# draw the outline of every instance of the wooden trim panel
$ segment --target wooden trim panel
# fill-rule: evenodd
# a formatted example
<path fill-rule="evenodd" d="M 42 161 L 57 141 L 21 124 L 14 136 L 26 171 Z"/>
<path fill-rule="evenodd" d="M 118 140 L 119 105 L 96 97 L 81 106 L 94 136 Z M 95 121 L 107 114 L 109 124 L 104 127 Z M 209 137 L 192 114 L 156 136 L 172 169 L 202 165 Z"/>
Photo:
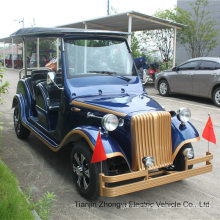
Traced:
<path fill-rule="evenodd" d="M 212 164 L 208 165 L 190 170 L 179 172 L 177 172 L 163 176 L 154 178 L 152 178 L 134 183 L 115 187 L 107 188 L 109 187 L 103 187 L 103 183 L 99 185 L 102 185 L 102 189 L 100 190 L 101 196 L 112 197 L 118 196 L 138 191 L 151 188 L 162 185 L 170 183 L 181 180 L 187 178 L 202 174 L 213 171 L 212 170 Z M 100 175 L 101 182 L 104 174 L 100 174 Z"/>
<path fill-rule="evenodd" d="M 47 147 L 49 147 L 52 151 L 57 152 L 63 147 L 65 143 L 71 135 L 76 134 L 78 134 L 82 136 L 87 142 L 91 148 L 93 151 L 95 147 L 92 143 L 89 138 L 83 131 L 79 130 L 73 130 L 68 133 L 61 142 L 58 147 L 55 148 L 52 146 L 46 141 L 37 133 L 31 128 L 27 125 L 21 120 L 22 125 L 32 132 L 35 136 L 41 140 Z M 106 154 L 107 158 L 111 158 L 115 157 L 120 156 L 124 158 L 128 165 L 129 167 L 129 164 L 127 160 L 124 155 L 120 152 L 116 152 L 112 153 Z M 16 98 L 18 103 L 20 102 L 19 101 L 18 97 L 14 97 Z M 19 103 L 19 108 L 20 108 L 20 104 Z M 22 120 L 21 116 L 20 117 Z"/>
<path fill-rule="evenodd" d="M 180 144 L 176 149 L 172 156 L 172 157 L 173 162 L 175 158 L 179 151 L 182 147 L 184 145 L 187 143 L 195 142 L 200 140 L 200 137 L 195 137 L 197 138 L 189 139 L 188 139 L 180 143 Z"/>
<path fill-rule="evenodd" d="M 206 165 L 192 169 L 179 172 L 170 172 L 162 171 L 156 172 L 152 174 L 149 174 L 148 170 L 132 172 L 131 173 L 123 174 L 115 176 L 105 176 L 102 172 L 99 176 L 100 182 L 100 194 L 101 196 L 112 197 L 118 196 L 138 191 L 166 184 L 180 180 L 213 171 L 212 170 L 212 165 L 210 161 L 213 157 L 211 153 L 208 152 L 204 157 L 197 158 L 193 160 L 192 159 L 192 164 L 204 162 L 206 161 Z M 106 187 L 106 183 L 112 183 L 124 181 L 134 179 L 141 177 L 147 177 L 142 180 L 134 183 L 121 185 L 114 187 Z M 158 174 L 165 174 L 158 177 L 153 178 L 153 176 Z M 152 178 L 148 178 L 148 177 L 152 177 Z"/>
<path fill-rule="evenodd" d="M 132 151 L 132 162 L 133 170 L 145 170 L 145 167 L 141 159 L 146 156 L 152 156 L 154 159 L 154 164 L 149 168 L 150 170 L 154 169 L 168 166 L 173 163 L 172 156 L 172 152 L 171 129 L 171 116 L 169 112 L 163 111 L 156 111 L 158 112 L 153 112 L 137 114 L 131 117 L 131 129 L 132 137 L 131 135 Z"/>
<path fill-rule="evenodd" d="M 73 99 L 72 104 L 74 105 L 90 109 L 102 112 L 116 115 L 121 117 L 125 117 L 127 114 L 115 111 L 108 109 L 93 105 L 81 102 L 75 101 Z"/>
<path fill-rule="evenodd" d="M 195 164 L 196 163 L 200 163 L 212 160 L 213 159 L 213 155 L 211 154 L 210 154 L 205 157 L 201 157 L 193 159 L 188 160 L 187 162 L 188 166 L 191 165 Z"/>
<path fill-rule="evenodd" d="M 58 147 L 55 148 L 52 146 L 47 142 L 39 135 L 32 129 L 28 126 L 22 121 L 21 121 L 23 126 L 24 126 L 34 134 L 38 138 L 48 147 L 53 151 L 56 152 L 60 150 L 64 145 L 66 141 L 70 136 L 74 134 L 78 134 L 82 136 L 87 142 L 92 150 L 94 150 L 95 146 L 92 143 L 89 138 L 83 131 L 79 130 L 74 130 L 69 132 L 64 138 Z M 124 155 L 120 152 L 116 152 L 107 154 L 106 155 L 107 158 L 111 158 L 119 156 L 123 157 L 128 164 L 129 164 L 127 160 Z"/>

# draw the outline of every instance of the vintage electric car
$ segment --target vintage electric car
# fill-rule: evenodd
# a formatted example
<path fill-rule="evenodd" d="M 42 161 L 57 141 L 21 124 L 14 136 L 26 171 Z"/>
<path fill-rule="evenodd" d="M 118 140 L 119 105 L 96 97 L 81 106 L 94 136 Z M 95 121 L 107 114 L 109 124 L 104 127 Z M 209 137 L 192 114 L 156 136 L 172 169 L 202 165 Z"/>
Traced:
<path fill-rule="evenodd" d="M 20 79 L 17 86 L 17 92 L 13 100 L 15 132 L 19 138 L 24 139 L 28 137 L 30 132 L 36 135 L 47 147 L 56 152 L 63 148 L 71 148 L 70 160 L 73 179 L 80 194 L 87 199 L 92 200 L 100 196 L 113 197 L 165 184 L 211 171 L 213 165 L 209 162 L 212 158 L 212 154 L 208 152 L 202 157 L 194 158 L 194 152 L 191 143 L 200 139 L 197 131 L 193 125 L 189 122 L 191 113 L 188 108 L 181 108 L 176 112 L 168 112 L 149 96 L 143 87 L 126 40 L 127 33 L 103 31 L 72 29 L 40 28 L 25 28 L 17 31 L 11 36 L 25 42 L 32 38 L 58 38 L 60 52 L 61 58 L 56 72 L 51 69 L 45 68 L 32 69 L 29 73 L 27 68 L 23 69 L 24 75 L 20 72 Z M 107 159 L 102 162 L 90 164 L 100 127 L 102 140 Z M 206 161 L 205 165 L 193 168 L 193 164 Z"/>

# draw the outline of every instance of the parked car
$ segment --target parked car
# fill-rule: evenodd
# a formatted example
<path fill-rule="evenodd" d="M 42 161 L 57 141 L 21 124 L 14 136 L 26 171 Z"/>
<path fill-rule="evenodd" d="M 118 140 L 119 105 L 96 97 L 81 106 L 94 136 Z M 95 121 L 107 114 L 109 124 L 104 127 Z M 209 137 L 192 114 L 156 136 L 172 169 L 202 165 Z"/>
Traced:
<path fill-rule="evenodd" d="M 60 49 L 62 54 L 60 66 L 57 72 L 47 68 L 31 69 L 30 75 L 26 68 L 24 77 L 20 70 L 20 79 L 17 86 L 17 91 L 12 104 L 14 111 L 14 126 L 17 137 L 23 139 L 27 138 L 32 131 L 47 147 L 56 152 L 63 148 L 70 149 L 71 174 L 77 189 L 82 196 L 90 200 L 95 199 L 99 196 L 113 197 L 137 191 L 154 187 L 211 171 L 213 165 L 209 162 L 212 158 L 212 154 L 208 151 L 206 156 L 194 159 L 194 151 L 191 143 L 199 140 L 199 135 L 195 127 L 190 122 L 190 110 L 182 107 L 177 113 L 173 111 L 166 111 L 146 93 L 136 68 L 126 38 L 129 33 L 92 30 L 53 28 L 24 28 L 12 34 L 13 39 L 24 39 L 40 37 L 45 38 L 49 36 L 59 38 L 61 45 Z M 107 160 L 96 163 L 91 163 L 93 153 L 99 132 L 101 137 Z M 206 162 L 205 166 L 192 167 L 192 165 L 201 162 Z"/>
<path fill-rule="evenodd" d="M 206 57 L 201 57 L 188 60 L 182 64 L 173 68 L 160 73 L 157 77 L 155 84 L 155 88 L 159 91 L 160 95 L 167 96 L 171 93 L 178 93 L 197 96 L 204 97 L 212 99 L 216 106 L 220 107 L 220 58 Z"/>

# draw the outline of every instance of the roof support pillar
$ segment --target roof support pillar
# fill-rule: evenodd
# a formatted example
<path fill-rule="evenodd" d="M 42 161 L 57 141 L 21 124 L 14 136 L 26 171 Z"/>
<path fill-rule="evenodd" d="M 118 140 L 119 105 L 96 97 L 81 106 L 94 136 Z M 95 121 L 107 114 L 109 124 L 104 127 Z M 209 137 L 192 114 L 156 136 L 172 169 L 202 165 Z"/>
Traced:
<path fill-rule="evenodd" d="M 3 63 L 4 67 L 6 66 L 5 63 L 5 42 L 4 40 L 4 44 L 3 55 L 3 59 L 4 59 Z"/>
<path fill-rule="evenodd" d="M 23 67 L 25 70 L 25 76 L 27 76 L 27 54 L 26 51 L 27 53 L 26 47 L 26 43 L 24 38 L 23 41 Z"/>
<path fill-rule="evenodd" d="M 12 46 L 11 44 L 12 48 L 12 69 L 14 69 L 14 46 L 13 37 L 12 39 Z"/>
<path fill-rule="evenodd" d="M 57 38 L 57 72 L 59 69 L 59 38 Z"/>
<path fill-rule="evenodd" d="M 174 32 L 173 45 L 173 67 L 175 67 L 176 63 L 176 38 L 177 30 L 178 29 L 174 28 Z"/>
<path fill-rule="evenodd" d="M 37 57 L 37 68 L 41 67 L 40 66 L 39 59 L 39 38 L 37 38 L 37 42 L 36 49 L 37 55 L 36 53 Z"/>
<path fill-rule="evenodd" d="M 87 40 L 85 40 L 84 49 L 84 73 L 88 72 L 87 71 Z M 88 24 L 84 23 L 85 27 L 85 29 L 87 29 L 87 25 Z"/>
<path fill-rule="evenodd" d="M 130 48 L 131 46 L 131 41 L 132 27 L 132 16 L 128 15 L 128 30 L 129 34 L 128 39 L 128 44 Z"/>
<path fill-rule="evenodd" d="M 25 68 L 25 57 L 24 44 L 24 39 L 22 43 L 22 47 L 23 61 L 23 68 Z"/>

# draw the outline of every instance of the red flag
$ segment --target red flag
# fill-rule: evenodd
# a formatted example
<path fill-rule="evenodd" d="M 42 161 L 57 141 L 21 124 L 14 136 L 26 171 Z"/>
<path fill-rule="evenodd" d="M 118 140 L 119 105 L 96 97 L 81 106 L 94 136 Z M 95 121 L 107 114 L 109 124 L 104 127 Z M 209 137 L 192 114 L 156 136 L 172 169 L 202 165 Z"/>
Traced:
<path fill-rule="evenodd" d="M 216 144 L 216 139 L 213 127 L 212 121 L 210 115 L 208 119 L 208 120 L 203 132 L 202 137 L 207 140 L 215 144 Z"/>
<path fill-rule="evenodd" d="M 105 151 L 103 145 L 101 138 L 100 131 L 99 131 L 95 147 L 92 158 L 91 163 L 94 163 L 102 161 L 107 159 Z"/>

